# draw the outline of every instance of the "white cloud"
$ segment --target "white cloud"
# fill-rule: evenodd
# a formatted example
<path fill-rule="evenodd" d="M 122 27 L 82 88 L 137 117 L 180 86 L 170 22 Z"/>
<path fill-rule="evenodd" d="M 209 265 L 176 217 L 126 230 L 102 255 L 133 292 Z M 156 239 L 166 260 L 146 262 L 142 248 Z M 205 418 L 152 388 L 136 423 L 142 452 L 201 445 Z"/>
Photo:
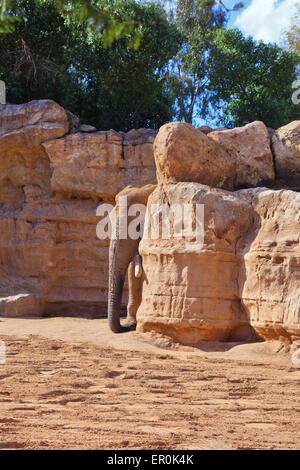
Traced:
<path fill-rule="evenodd" d="M 299 2 L 299 0 L 283 0 L 279 1 L 273 0 L 252 0 L 249 6 L 242 11 L 240 15 L 236 18 L 235 25 L 237 27 L 247 36 L 251 35 L 257 40 L 262 40 L 266 42 L 275 42 L 280 43 L 282 39 L 282 35 L 289 27 L 293 16 L 295 12 L 295 7 Z"/>

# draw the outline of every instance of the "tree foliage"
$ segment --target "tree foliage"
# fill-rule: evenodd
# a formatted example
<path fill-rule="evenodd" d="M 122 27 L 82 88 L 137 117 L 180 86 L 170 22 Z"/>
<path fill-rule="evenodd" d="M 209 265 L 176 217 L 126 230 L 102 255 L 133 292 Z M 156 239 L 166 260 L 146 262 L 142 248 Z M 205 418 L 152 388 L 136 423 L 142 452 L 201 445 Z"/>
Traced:
<path fill-rule="evenodd" d="M 167 0 L 159 0 L 167 9 L 169 13 L 169 17 L 182 32 L 184 39 L 182 46 L 176 57 L 170 62 L 168 81 L 169 85 L 176 97 L 175 115 L 177 119 L 192 123 L 196 117 L 205 117 L 210 107 L 210 98 L 207 75 L 208 69 L 208 61 L 216 32 L 227 23 L 228 17 L 231 11 L 243 8 L 243 4 L 240 2 L 235 5 L 232 10 L 227 8 L 224 2 L 220 0 L 180 0 L 174 1 L 173 5 Z"/>
<path fill-rule="evenodd" d="M 296 13 L 292 20 L 291 28 L 287 31 L 285 36 L 288 47 L 291 51 L 293 51 L 299 55 L 300 57 L 300 1 L 297 6 Z"/>
<path fill-rule="evenodd" d="M 300 113 L 300 108 L 292 103 L 292 84 L 296 78 L 296 67 L 299 62 L 299 57 L 295 53 L 284 51 L 275 44 L 266 44 L 261 41 L 255 41 L 251 37 L 245 38 L 240 31 L 223 29 L 217 33 L 214 47 L 211 51 L 209 73 L 210 88 L 213 94 L 217 110 L 217 102 L 221 122 L 227 127 L 241 126 L 252 121 L 260 120 L 270 127 L 277 128 L 295 119 L 299 119 Z"/>
<path fill-rule="evenodd" d="M 192 123 L 195 116 L 195 110 L 198 115 L 205 115 L 208 101 L 207 90 L 207 60 L 209 56 L 211 46 L 213 42 L 214 32 L 226 23 L 226 14 L 222 8 L 216 8 L 213 6 L 202 7 L 201 1 L 179 0 L 176 12 L 176 23 L 184 34 L 184 42 L 181 49 L 170 66 L 170 76 L 169 83 L 177 98 L 177 118 L 187 122 Z"/>
<path fill-rule="evenodd" d="M 141 34 L 140 25 L 128 18 L 124 19 L 119 16 L 116 11 L 108 11 L 106 3 L 100 0 L 55 0 L 56 9 L 63 15 L 71 21 L 81 22 L 82 23 L 86 22 L 86 26 L 88 30 L 101 35 L 103 42 L 105 46 L 111 45 L 112 41 L 125 37 L 130 33 L 134 32 L 130 45 L 137 48 L 141 39 Z M 15 29 L 16 23 L 22 20 L 28 20 L 27 11 L 18 0 L 0 0 L 0 33 L 12 33 Z M 43 0 L 45 3 L 53 0 Z"/>
<path fill-rule="evenodd" d="M 104 8 L 107 14 L 124 22 L 139 25 L 140 39 L 138 48 L 131 46 L 136 36 L 136 31 L 127 30 L 126 36 L 115 40 L 108 39 L 109 48 L 103 43 L 103 35 L 89 27 L 89 19 L 82 20 L 78 11 L 73 10 L 66 16 L 58 9 L 55 0 L 18 0 L 18 6 L 24 13 L 24 18 L 16 23 L 14 32 L 0 35 L 0 78 L 7 83 L 7 101 L 19 103 L 34 99 L 51 98 L 80 116 L 82 120 L 101 128 L 113 128 L 126 130 L 133 127 L 158 127 L 165 122 L 172 119 L 172 107 L 174 98 L 161 76 L 161 72 L 172 57 L 176 54 L 181 42 L 181 36 L 176 27 L 169 23 L 162 8 L 150 3 L 131 0 L 102 0 L 96 3 Z"/>
<path fill-rule="evenodd" d="M 5 34 L 0 34 L 0 78 L 6 82 L 8 101 L 18 103 L 49 97 L 80 116 L 81 120 L 103 129 L 127 130 L 133 127 L 157 127 L 174 118 L 190 122 L 200 117 L 221 122 L 229 128 L 259 119 L 274 128 L 299 117 L 299 107 L 292 103 L 292 84 L 296 77 L 295 71 L 299 58 L 299 27 L 299 15 L 288 36 L 291 51 L 284 51 L 277 46 L 245 38 L 238 30 L 228 31 L 224 29 L 231 11 L 222 0 L 111 0 L 0 0 L 0 28 L 5 28 Z M 243 8 L 243 3 L 237 3 L 233 9 Z"/>

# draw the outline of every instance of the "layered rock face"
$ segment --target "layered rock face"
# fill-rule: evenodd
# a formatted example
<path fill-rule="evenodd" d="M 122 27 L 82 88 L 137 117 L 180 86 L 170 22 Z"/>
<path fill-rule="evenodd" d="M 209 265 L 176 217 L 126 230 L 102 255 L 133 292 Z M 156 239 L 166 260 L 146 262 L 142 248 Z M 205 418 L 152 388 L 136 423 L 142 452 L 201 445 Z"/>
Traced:
<path fill-rule="evenodd" d="M 255 212 L 254 223 L 251 227 L 245 239 L 245 246 L 241 248 L 243 263 L 239 272 L 239 294 L 251 325 L 263 339 L 287 339 L 291 341 L 299 339 L 300 335 L 300 192 L 285 190 L 274 191 L 259 188 L 254 190 L 242 190 L 240 196 L 251 204 Z"/>
<path fill-rule="evenodd" d="M 113 131 L 101 131 L 88 134 L 84 133 L 79 133 L 68 135 L 64 138 L 47 141 L 43 145 L 50 161 L 50 165 L 53 170 L 51 181 L 52 190 L 57 194 L 69 195 L 81 198 L 100 199 L 113 202 L 115 195 L 128 185 L 141 186 L 156 182 L 154 164 L 153 151 L 154 131 L 146 129 L 132 130 L 126 134 Z"/>
<path fill-rule="evenodd" d="M 187 344 L 196 343 L 201 340 L 224 340 L 234 337 L 241 339 L 252 337 L 245 312 L 241 309 L 237 282 L 241 260 L 237 247 L 241 238 L 253 223 L 254 212 L 250 204 L 242 199 L 237 194 L 194 183 L 179 183 L 175 185 L 167 185 L 154 191 L 148 200 L 145 234 L 150 233 L 149 237 L 144 236 L 140 246 L 146 280 L 143 285 L 142 302 L 137 315 L 139 331 L 155 331 L 172 336 L 174 340 Z M 203 244 L 196 240 L 195 226 L 184 233 L 184 237 L 174 237 L 174 219 L 170 216 L 170 239 L 162 239 L 162 228 L 158 239 L 151 238 L 153 220 L 151 216 L 151 205 L 156 206 L 163 212 L 163 206 L 169 207 L 177 204 L 184 204 L 192 206 L 195 219 L 197 204 L 204 206 Z M 166 215 L 160 219 L 160 227 L 166 219 Z M 153 214 L 158 214 L 156 208 Z"/>
<path fill-rule="evenodd" d="M 272 145 L 276 166 L 277 177 L 283 180 L 288 184 L 292 184 L 300 187 L 300 121 L 295 121 L 272 133 Z"/>
<path fill-rule="evenodd" d="M 298 153 L 300 142 L 298 122 L 271 133 L 262 122 L 254 122 L 242 128 L 209 132 L 206 137 L 202 132 L 182 123 L 172 123 L 161 128 L 154 144 L 155 157 L 159 186 L 148 201 L 146 227 L 155 224 L 151 214 L 151 204 L 155 207 L 154 214 L 162 213 L 160 224 L 166 219 L 165 208 L 188 205 L 194 208 L 198 205 L 204 205 L 204 244 L 196 243 L 189 231 L 176 235 L 175 218 L 169 218 L 170 228 L 165 238 L 162 226 L 158 236 L 145 235 L 140 246 L 145 273 L 141 306 L 138 311 L 138 330 L 143 331 L 154 330 L 167 335 L 184 344 L 192 344 L 202 340 L 248 340 L 258 335 L 264 339 L 278 338 L 290 341 L 300 336 L 300 194 L 294 191 L 254 188 L 264 182 L 273 183 L 275 179 L 275 166 L 280 172 L 278 178 L 293 179 L 298 173 Z M 231 192 L 210 187 L 217 186 L 228 189 L 228 185 L 236 188 L 255 187 Z"/>
<path fill-rule="evenodd" d="M 152 239 L 151 234 L 142 240 L 140 247 L 145 275 L 141 305 L 137 314 L 139 331 L 156 331 L 167 335 L 184 344 L 194 344 L 201 340 L 245 340 L 254 339 L 256 334 L 265 339 L 278 338 L 290 341 L 300 337 L 300 194 L 292 191 L 259 189 L 242 190 L 232 193 L 193 183 L 179 183 L 158 188 L 148 200 L 146 228 L 153 223 L 150 205 L 155 204 L 163 211 L 164 204 L 171 206 L 178 203 L 191 205 L 204 204 L 204 238 L 203 245 L 195 243 L 194 234 L 188 232 L 180 237 L 162 238 Z M 171 216 L 171 235 L 174 231 L 174 223 Z"/>
<path fill-rule="evenodd" d="M 115 195 L 128 184 L 141 185 L 156 182 L 153 152 L 152 148 L 155 132 L 143 129 L 127 133 L 105 132 L 90 132 L 94 129 L 84 127 L 81 133 L 79 120 L 51 100 L 42 100 L 20 105 L 0 105 L 0 112 L 0 261 L 0 314 L 30 316 L 47 314 L 106 315 L 108 274 L 108 250 L 109 240 L 99 240 L 96 235 L 96 226 L 100 219 L 96 215 L 96 210 L 100 202 L 113 202 Z"/>
<path fill-rule="evenodd" d="M 127 133 L 111 131 L 96 131 L 93 127 L 80 124 L 79 119 L 49 99 L 20 105 L 0 105 L 0 316 L 36 316 L 53 314 L 105 316 L 107 312 L 108 270 L 108 240 L 99 240 L 96 235 L 96 226 L 100 219 L 95 212 L 100 203 L 113 203 L 116 194 L 128 185 L 139 187 L 157 182 L 153 150 L 154 144 L 159 186 L 149 200 L 149 204 L 156 204 L 155 215 L 173 205 L 204 206 L 204 240 L 196 240 L 194 231 L 189 226 L 179 237 L 171 217 L 170 237 L 144 237 L 140 246 L 145 271 L 142 303 L 138 312 L 139 331 L 157 330 L 185 344 L 193 344 L 202 339 L 235 340 L 249 340 L 258 335 L 264 339 L 279 338 L 289 341 L 300 337 L 300 245 L 300 192 L 283 189 L 251 188 L 265 182 L 300 189 L 300 135 L 299 120 L 275 131 L 267 130 L 263 123 L 256 122 L 242 128 L 230 130 L 195 129 L 189 124 L 171 123 L 162 127 L 156 139 L 156 132 L 148 129 L 133 130 Z M 150 224 L 152 214 L 148 211 L 146 224 Z M 196 223 L 195 214 L 188 219 Z"/>

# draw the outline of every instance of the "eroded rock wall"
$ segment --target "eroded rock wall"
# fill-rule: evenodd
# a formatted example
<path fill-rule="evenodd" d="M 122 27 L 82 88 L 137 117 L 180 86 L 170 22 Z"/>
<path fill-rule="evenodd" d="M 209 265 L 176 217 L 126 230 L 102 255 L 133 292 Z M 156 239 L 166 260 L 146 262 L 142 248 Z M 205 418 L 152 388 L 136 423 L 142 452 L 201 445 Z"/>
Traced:
<path fill-rule="evenodd" d="M 239 273 L 239 295 L 248 318 L 251 324 L 263 339 L 287 339 L 291 341 L 299 339 L 300 335 L 300 193 L 288 190 L 276 190 L 258 189 L 240 191 L 241 197 L 249 202 L 253 208 L 255 213 L 254 222 L 245 239 L 245 244 L 241 249 L 243 260 Z"/>
<path fill-rule="evenodd" d="M 203 340 L 251 340 L 258 336 L 265 339 L 277 338 L 290 341 L 300 337 L 300 193 L 284 190 L 269 190 L 265 188 L 242 190 L 232 193 L 194 183 L 180 183 L 157 188 L 149 198 L 146 223 L 146 235 L 140 245 L 140 252 L 143 258 L 144 276 L 142 303 L 138 311 L 138 331 L 156 331 L 167 335 L 184 344 L 193 344 Z M 166 204 L 170 207 L 178 203 L 192 205 L 204 205 L 204 236 L 203 245 L 195 243 L 193 234 L 185 233 L 183 237 L 172 237 L 166 240 L 162 236 L 162 227 L 158 239 L 152 238 L 149 228 L 153 223 L 151 216 L 151 204 L 156 205 L 155 214 Z M 175 229 L 170 216 L 171 235 Z"/>
<path fill-rule="evenodd" d="M 96 315 L 106 315 L 108 274 L 108 240 L 102 241 L 96 237 L 96 226 L 100 219 L 96 215 L 96 210 L 100 202 L 113 202 L 116 194 L 128 184 L 139 185 L 156 182 L 154 161 L 152 148 L 155 132 L 151 130 L 133 130 L 128 133 L 107 132 L 85 132 L 80 131 L 80 123 L 75 117 L 51 100 L 42 100 L 20 105 L 0 105 L 0 297 L 0 314 L 29 316 L 49 314 Z"/>
<path fill-rule="evenodd" d="M 238 193 L 232 193 L 195 183 L 179 183 L 156 189 L 149 198 L 145 230 L 149 237 L 144 237 L 140 245 L 140 253 L 143 257 L 144 277 L 142 303 L 138 311 L 138 327 L 140 331 L 155 331 L 172 336 L 175 340 L 185 344 L 196 343 L 201 340 L 226 340 L 230 338 L 251 339 L 252 335 L 245 312 L 241 308 L 239 295 L 238 278 L 241 261 L 241 256 L 237 247 L 242 236 L 246 234 L 253 222 L 254 212 L 249 202 L 240 198 Z M 204 237 L 203 244 L 195 241 L 193 232 L 187 233 L 181 238 L 173 236 L 169 239 L 161 239 L 163 217 L 160 221 L 160 237 L 156 239 L 151 238 L 151 228 L 153 221 L 151 214 L 151 205 L 156 205 L 163 210 L 164 203 L 170 207 L 179 203 L 193 206 L 194 217 L 197 204 L 204 205 Z M 171 234 L 175 231 L 171 216 Z"/>
<path fill-rule="evenodd" d="M 259 335 L 264 338 L 281 338 L 289 341 L 300 336 L 300 245 L 300 198 L 299 120 L 275 131 L 266 129 L 263 123 L 257 122 L 239 129 L 197 130 L 188 124 L 174 123 L 163 126 L 155 144 L 158 180 L 160 185 L 148 201 L 158 204 L 204 204 L 204 245 L 200 248 L 195 245 L 192 232 L 184 239 L 172 236 L 169 240 L 144 238 L 140 246 L 145 268 L 142 303 L 138 313 L 140 331 L 156 330 L 188 345 L 203 339 L 247 340 Z M 58 314 L 63 315 L 106 315 L 108 279 L 108 240 L 99 240 L 96 235 L 96 209 L 101 202 L 113 203 L 115 195 L 127 185 L 139 186 L 156 183 L 153 145 L 156 133 L 148 129 L 133 130 L 129 132 L 97 131 L 90 126 L 81 125 L 78 119 L 50 99 L 18 105 L 0 105 L 0 315 L 26 316 Z M 230 192 L 233 188 L 250 187 L 269 182 L 271 186 L 279 182 L 296 190 L 255 188 Z"/>

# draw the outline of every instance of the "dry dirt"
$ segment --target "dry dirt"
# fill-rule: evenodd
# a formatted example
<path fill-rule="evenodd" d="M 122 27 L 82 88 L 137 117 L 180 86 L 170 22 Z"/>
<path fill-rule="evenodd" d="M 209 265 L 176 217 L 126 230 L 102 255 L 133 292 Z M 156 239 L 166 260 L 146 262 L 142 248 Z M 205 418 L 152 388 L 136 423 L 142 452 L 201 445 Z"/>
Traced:
<path fill-rule="evenodd" d="M 134 332 L 116 336 L 109 332 L 105 320 L 97 320 L 62 318 L 42 319 L 1 319 L 0 323 L 0 339 L 6 343 L 6 365 L 0 365 L 0 449 L 273 449 L 296 449 L 300 447 L 300 406 L 299 391 L 300 369 L 292 365 L 289 351 L 277 342 L 248 344 L 202 343 L 196 349 L 174 345 L 165 338 L 152 335 L 142 335 Z"/>

